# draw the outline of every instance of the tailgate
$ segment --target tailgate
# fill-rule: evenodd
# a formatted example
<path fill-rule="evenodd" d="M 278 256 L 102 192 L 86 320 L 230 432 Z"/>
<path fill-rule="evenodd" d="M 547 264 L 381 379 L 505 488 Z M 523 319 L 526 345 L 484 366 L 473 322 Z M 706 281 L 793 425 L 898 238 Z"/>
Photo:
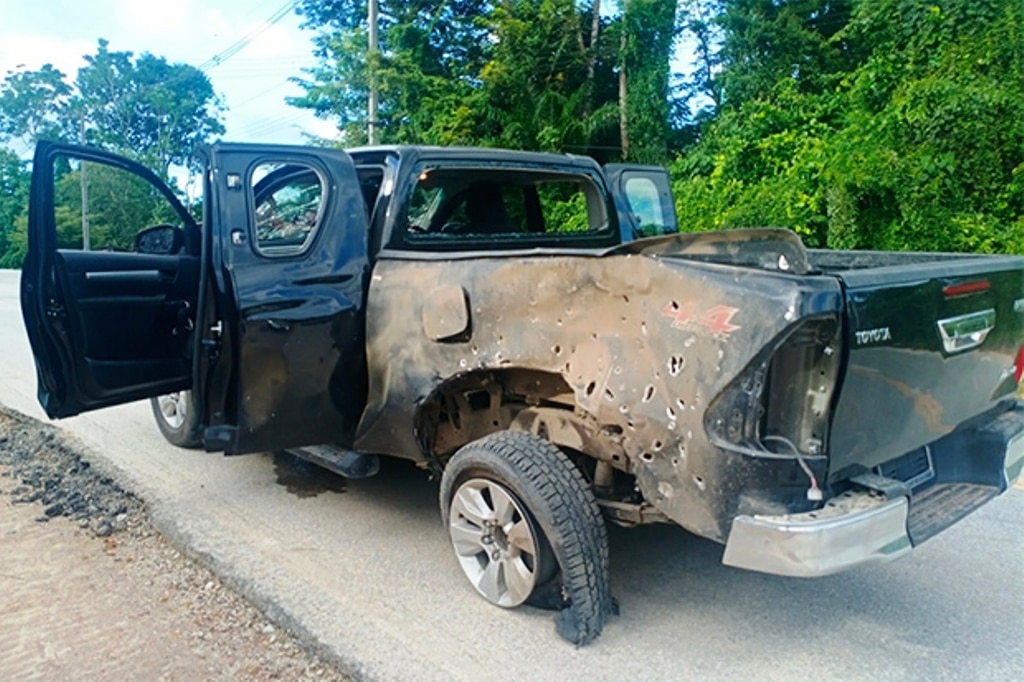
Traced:
<path fill-rule="evenodd" d="M 1024 340 L 1024 258 L 1008 256 L 935 256 L 930 263 L 923 254 L 905 254 L 901 263 L 897 254 L 885 254 L 888 265 L 858 269 L 827 268 L 843 282 L 847 303 L 847 365 L 834 413 L 830 441 L 830 481 L 835 481 L 859 473 L 932 442 L 1014 396 L 1016 384 L 1014 363 Z"/>

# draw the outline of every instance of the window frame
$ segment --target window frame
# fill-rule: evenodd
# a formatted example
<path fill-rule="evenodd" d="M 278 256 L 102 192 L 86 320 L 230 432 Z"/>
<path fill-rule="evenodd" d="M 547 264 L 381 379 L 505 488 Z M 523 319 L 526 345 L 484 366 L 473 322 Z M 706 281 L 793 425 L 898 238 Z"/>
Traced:
<path fill-rule="evenodd" d="M 247 180 L 246 188 L 250 214 L 249 227 L 250 242 L 253 253 L 260 257 L 270 259 L 282 259 L 304 257 L 314 245 L 326 219 L 326 211 L 329 201 L 330 184 L 324 171 L 309 159 L 260 159 L 253 162 L 247 173 Z M 320 184 L 320 197 L 313 226 L 300 244 L 290 244 L 279 246 L 267 246 L 261 245 L 257 230 L 257 190 L 260 183 L 264 182 L 275 174 L 290 167 L 302 167 L 301 173 L 297 170 L 284 174 L 281 179 L 281 184 L 275 188 L 272 183 L 269 197 L 286 186 L 293 176 L 300 177 L 312 172 Z M 253 183 L 257 170 L 264 165 L 279 166 Z"/>
<path fill-rule="evenodd" d="M 525 163 L 481 162 L 459 159 L 428 159 L 418 159 L 405 175 L 396 198 L 400 205 L 393 218 L 389 250 L 421 252 L 488 251 L 518 251 L 534 249 L 591 248 L 609 247 L 619 243 L 616 213 L 602 176 L 597 170 L 568 166 L 551 166 Z M 423 172 L 437 170 L 463 170 L 470 174 L 486 172 L 506 172 L 512 174 L 561 176 L 565 180 L 583 181 L 589 189 L 582 192 L 586 195 L 588 214 L 595 209 L 600 210 L 602 223 L 599 229 L 575 232 L 513 233 L 490 235 L 448 235 L 441 237 L 428 233 L 414 236 L 408 229 L 411 199 Z"/>

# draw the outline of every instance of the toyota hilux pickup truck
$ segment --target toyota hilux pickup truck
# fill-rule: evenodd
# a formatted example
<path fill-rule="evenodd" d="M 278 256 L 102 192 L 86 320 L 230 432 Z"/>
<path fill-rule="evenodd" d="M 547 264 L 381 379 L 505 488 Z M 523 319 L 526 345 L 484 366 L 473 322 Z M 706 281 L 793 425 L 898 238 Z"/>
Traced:
<path fill-rule="evenodd" d="M 819 576 L 900 556 L 1008 489 L 1024 468 L 1024 409 L 1017 393 L 1024 365 L 1024 257 L 808 250 L 793 232 L 772 229 L 680 234 L 664 169 L 626 165 L 600 166 L 588 157 L 501 150 L 412 146 L 334 149 L 217 143 L 206 151 L 200 197 L 188 210 L 155 174 L 131 161 L 90 148 L 40 143 L 33 164 L 28 253 L 21 284 L 23 314 L 38 369 L 39 401 L 52 419 L 150 397 L 162 432 L 175 444 L 234 454 L 286 450 L 351 478 L 374 474 L 381 456 L 410 460 L 440 477 L 440 510 L 459 566 L 479 594 L 501 608 L 532 604 L 552 608 L 560 636 L 580 645 L 597 637 L 612 610 L 605 523 L 628 525 L 668 522 L 723 544 L 725 565 L 786 576 Z"/>

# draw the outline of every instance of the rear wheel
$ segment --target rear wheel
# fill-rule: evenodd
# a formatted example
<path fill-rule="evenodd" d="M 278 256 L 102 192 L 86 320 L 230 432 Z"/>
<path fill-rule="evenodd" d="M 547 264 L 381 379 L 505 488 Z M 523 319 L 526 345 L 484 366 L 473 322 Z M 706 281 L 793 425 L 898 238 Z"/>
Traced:
<path fill-rule="evenodd" d="M 491 603 L 507 608 L 517 606 L 527 601 L 537 587 L 552 577 L 557 566 L 546 539 L 525 507 L 510 489 L 482 474 L 466 479 L 453 494 L 448 528 L 456 554 L 463 571 L 480 594 Z"/>
<path fill-rule="evenodd" d="M 151 405 L 158 428 L 167 441 L 179 447 L 188 448 L 198 448 L 201 444 L 198 417 L 194 408 L 190 391 L 182 391 L 163 395 L 151 399 Z"/>
<path fill-rule="evenodd" d="M 598 637 L 613 606 L 609 588 L 608 547 L 604 523 L 590 488 L 572 462 L 554 444 L 527 433 L 499 432 L 464 446 L 449 462 L 442 477 L 440 499 L 443 515 L 461 568 L 479 593 L 491 603 L 508 608 L 552 594 L 559 595 L 555 603 L 562 608 L 556 620 L 558 634 L 575 644 L 584 644 Z"/>

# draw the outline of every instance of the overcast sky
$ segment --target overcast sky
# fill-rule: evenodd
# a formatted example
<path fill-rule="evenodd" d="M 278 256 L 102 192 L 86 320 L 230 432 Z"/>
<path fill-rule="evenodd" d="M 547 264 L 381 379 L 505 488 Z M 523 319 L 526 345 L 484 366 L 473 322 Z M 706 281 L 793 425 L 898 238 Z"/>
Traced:
<path fill-rule="evenodd" d="M 228 109 L 224 116 L 225 140 L 245 142 L 303 143 L 303 132 L 325 137 L 334 137 L 334 126 L 284 102 L 285 96 L 302 94 L 302 90 L 287 80 L 313 64 L 311 38 L 314 33 L 299 29 L 300 18 L 290 11 L 278 22 L 268 26 L 267 20 L 289 4 L 288 0 L 0 0 L 0 78 L 10 70 L 37 69 L 49 62 L 73 79 L 83 61 L 81 56 L 95 54 L 98 38 L 108 39 L 110 51 L 148 52 L 168 60 L 199 66 L 251 34 L 257 33 L 241 51 L 205 72 Z"/>

